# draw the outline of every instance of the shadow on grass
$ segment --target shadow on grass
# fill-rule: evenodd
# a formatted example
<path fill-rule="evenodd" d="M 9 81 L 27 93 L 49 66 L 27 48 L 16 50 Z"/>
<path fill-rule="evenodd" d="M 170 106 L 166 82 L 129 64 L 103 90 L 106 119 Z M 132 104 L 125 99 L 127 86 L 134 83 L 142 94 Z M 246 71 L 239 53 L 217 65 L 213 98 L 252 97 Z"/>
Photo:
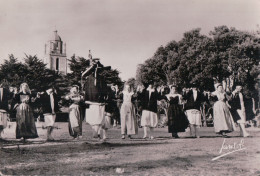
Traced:
<path fill-rule="evenodd" d="M 89 145 L 98 146 L 102 148 L 106 147 L 108 148 L 123 147 L 140 146 L 157 145 L 163 145 L 169 143 L 167 142 L 163 142 L 165 143 L 152 141 L 146 142 L 147 141 L 139 142 L 128 141 L 126 142 L 101 142 L 93 143 L 85 142 L 85 145 Z"/>
<path fill-rule="evenodd" d="M 189 168 L 193 167 L 193 163 L 190 159 L 182 157 L 174 157 L 170 158 L 157 160 L 154 160 L 142 161 L 134 163 L 114 164 L 110 164 L 103 166 L 99 166 L 95 167 L 91 166 L 87 167 L 86 170 L 96 173 L 101 173 L 106 172 L 110 174 L 115 174 L 116 169 L 119 168 L 123 168 L 124 170 L 124 174 L 131 174 L 137 171 L 139 172 L 142 171 L 149 171 L 150 169 L 154 169 L 163 167 L 171 169 L 173 168 L 178 169 L 188 170 Z"/>
<path fill-rule="evenodd" d="M 58 167 L 59 163 L 58 163 L 51 167 L 47 162 L 40 166 L 46 168 L 45 170 L 41 169 L 39 170 L 38 166 L 32 166 L 25 168 L 20 167 L 15 169 L 1 169 L 2 173 L 8 175 L 25 174 L 32 175 L 36 174 L 40 175 L 48 173 L 56 174 L 60 175 L 64 174 L 68 175 L 81 175 L 82 173 L 87 174 L 109 175 L 113 175 L 118 174 L 116 170 L 120 169 L 124 172 L 119 175 L 131 175 L 137 172 L 149 172 L 149 174 L 153 175 L 149 170 L 154 169 L 164 168 L 164 170 L 169 171 L 169 174 L 175 172 L 182 173 L 187 172 L 191 169 L 196 167 L 196 162 L 203 160 L 204 161 L 209 159 L 214 156 L 197 155 L 195 156 L 180 157 L 178 156 L 170 156 L 164 159 L 158 159 L 156 160 L 150 159 L 143 161 L 124 163 L 120 163 L 117 161 L 109 161 L 102 164 L 97 164 L 93 165 L 93 164 L 87 165 L 83 164 L 78 166 L 75 170 L 71 164 L 66 164 L 62 165 L 63 170 Z"/>

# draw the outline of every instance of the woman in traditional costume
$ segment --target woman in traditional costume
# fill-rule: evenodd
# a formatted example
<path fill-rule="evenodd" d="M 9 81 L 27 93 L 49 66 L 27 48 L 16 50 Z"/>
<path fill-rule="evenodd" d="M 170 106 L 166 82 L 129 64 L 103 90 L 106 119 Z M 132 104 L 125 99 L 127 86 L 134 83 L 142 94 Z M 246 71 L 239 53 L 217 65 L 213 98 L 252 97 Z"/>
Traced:
<path fill-rule="evenodd" d="M 167 100 L 169 104 L 168 111 L 167 109 L 168 123 L 168 132 L 171 133 L 173 138 L 179 138 L 178 133 L 179 132 L 185 132 L 185 129 L 189 126 L 189 122 L 184 112 L 181 104 L 182 100 L 182 95 L 177 93 L 177 87 L 173 85 L 171 86 L 170 87 L 170 93 L 166 95 Z"/>
<path fill-rule="evenodd" d="M 134 97 L 134 93 L 132 87 L 131 89 L 130 85 L 126 84 L 122 93 L 123 97 L 123 101 L 120 112 L 121 116 L 121 129 L 122 139 L 125 139 L 125 135 L 129 135 L 128 136 L 130 139 L 132 134 L 133 135 L 137 134 L 138 130 L 137 120 L 136 119 L 135 110 L 134 106 L 132 102 Z"/>
<path fill-rule="evenodd" d="M 20 87 L 20 91 L 19 93 L 15 95 L 16 107 L 15 105 L 16 111 L 16 120 L 17 124 L 16 129 L 16 138 L 19 139 L 23 138 L 24 142 L 26 139 L 33 138 L 37 138 L 38 136 L 37 132 L 34 118 L 33 111 L 30 105 L 32 103 L 31 100 L 31 92 L 27 83 L 22 83 Z"/>
<path fill-rule="evenodd" d="M 235 124 L 232 117 L 231 113 L 227 104 L 227 100 L 226 93 L 225 93 L 221 84 L 219 84 L 217 85 L 217 89 L 215 92 L 211 93 L 211 96 L 215 96 L 217 99 L 217 100 L 214 104 L 213 109 L 214 125 L 215 131 L 217 134 L 221 134 L 223 137 L 227 137 L 226 133 L 229 133 L 235 130 Z"/>
<path fill-rule="evenodd" d="M 71 101 L 71 105 L 69 107 L 69 125 L 68 123 L 69 128 L 69 132 L 71 136 L 75 139 L 81 138 L 79 137 L 82 136 L 82 116 L 80 108 L 80 102 L 83 101 L 83 95 L 82 97 L 79 93 L 79 87 L 75 85 L 70 89 L 70 94 L 65 97 L 66 99 Z"/>

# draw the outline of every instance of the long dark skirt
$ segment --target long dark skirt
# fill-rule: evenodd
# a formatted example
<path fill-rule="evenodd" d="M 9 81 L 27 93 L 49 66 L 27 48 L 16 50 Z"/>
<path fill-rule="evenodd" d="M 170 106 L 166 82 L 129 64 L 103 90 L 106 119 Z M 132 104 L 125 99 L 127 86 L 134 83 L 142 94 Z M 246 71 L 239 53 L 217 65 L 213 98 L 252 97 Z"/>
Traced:
<path fill-rule="evenodd" d="M 35 123 L 33 112 L 31 108 L 28 104 L 23 103 L 19 105 L 16 110 L 16 120 L 17 124 L 16 131 L 16 138 L 18 139 L 22 138 L 26 139 L 33 138 L 37 138 L 38 136 Z"/>
<path fill-rule="evenodd" d="M 188 120 L 181 107 L 177 104 L 171 104 L 168 109 L 168 132 L 170 133 L 185 132 L 185 130 L 188 126 L 189 124 Z"/>

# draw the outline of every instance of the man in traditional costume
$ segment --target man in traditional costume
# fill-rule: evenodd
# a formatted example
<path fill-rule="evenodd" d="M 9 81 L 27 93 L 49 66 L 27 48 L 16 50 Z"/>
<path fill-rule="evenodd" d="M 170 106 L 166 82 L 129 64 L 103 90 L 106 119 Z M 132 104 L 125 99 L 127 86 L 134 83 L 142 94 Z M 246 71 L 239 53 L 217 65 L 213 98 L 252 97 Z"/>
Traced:
<path fill-rule="evenodd" d="M 202 125 L 201 118 L 201 113 L 200 109 L 203 101 L 205 100 L 205 96 L 199 91 L 196 84 L 194 82 L 191 87 L 193 87 L 188 91 L 184 91 L 183 94 L 183 99 L 187 101 L 184 107 L 185 112 L 190 124 L 190 133 L 192 137 L 196 137 L 199 138 L 198 129 Z M 193 134 L 194 131 L 194 136 Z"/>
<path fill-rule="evenodd" d="M 42 109 L 44 117 L 45 125 L 47 128 L 47 141 L 54 141 L 54 137 L 53 139 L 52 134 L 54 127 L 55 120 L 56 118 L 56 114 L 59 110 L 59 108 L 58 104 L 59 98 L 55 91 L 55 89 L 51 86 L 49 86 L 46 91 L 42 94 L 38 94 L 37 96 L 42 106 Z"/>
<path fill-rule="evenodd" d="M 147 89 L 144 89 L 142 92 L 139 96 L 139 97 L 142 101 L 142 108 L 141 126 L 145 127 L 144 128 L 144 134 L 143 138 L 146 139 L 148 134 L 148 129 L 150 129 L 150 139 L 154 139 L 153 133 L 155 126 L 156 128 L 158 123 L 157 108 L 157 101 L 161 99 L 161 95 L 160 95 L 155 87 L 154 83 L 150 83 Z"/>
<path fill-rule="evenodd" d="M 106 137 L 106 127 L 104 126 L 105 122 L 105 102 L 107 94 L 106 92 L 107 90 L 107 86 L 100 73 L 103 70 L 108 68 L 110 67 L 104 67 L 98 60 L 92 59 L 91 53 L 90 55 L 90 66 L 86 71 L 82 73 L 82 78 L 86 77 L 86 81 L 84 85 L 84 89 L 85 93 L 84 97 L 85 103 L 89 106 L 86 108 L 85 115 L 85 119 L 87 123 L 91 125 L 94 132 L 93 137 L 96 138 L 101 138 L 100 135 L 102 127 L 103 125 L 103 139 L 107 138 Z"/>
<path fill-rule="evenodd" d="M 229 103 L 231 106 L 231 112 L 234 119 L 238 124 L 240 129 L 240 136 L 245 137 L 247 137 L 251 135 L 246 131 L 245 127 L 246 119 L 246 115 L 245 104 L 244 102 L 245 98 L 242 92 L 243 87 L 242 86 L 241 84 L 237 83 L 235 90 L 232 93 L 231 99 Z"/>
<path fill-rule="evenodd" d="M 3 84 L 0 84 L 0 139 L 2 138 L 1 135 L 4 129 L 7 127 L 8 115 L 9 108 L 8 107 L 8 103 L 10 99 L 10 97 L 9 90 L 5 88 Z"/>

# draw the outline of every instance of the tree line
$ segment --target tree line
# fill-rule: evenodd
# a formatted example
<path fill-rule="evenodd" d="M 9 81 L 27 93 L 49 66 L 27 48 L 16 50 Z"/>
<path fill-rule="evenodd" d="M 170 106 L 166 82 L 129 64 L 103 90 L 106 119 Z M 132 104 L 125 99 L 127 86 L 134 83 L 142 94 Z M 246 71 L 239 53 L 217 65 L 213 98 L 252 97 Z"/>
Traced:
<path fill-rule="evenodd" d="M 203 35 L 199 32 L 202 30 L 198 28 L 184 33 L 183 38 L 179 41 L 172 40 L 165 46 L 160 46 L 151 58 L 147 59 L 144 63 L 138 65 L 136 76 L 136 82 L 146 84 L 152 81 L 162 85 L 176 84 L 181 87 L 186 87 L 193 83 L 198 84 L 200 88 L 208 90 L 214 90 L 214 83 L 219 82 L 225 83 L 225 89 L 231 89 L 234 84 L 238 82 L 243 84 L 248 93 L 256 90 L 257 78 L 260 72 L 259 66 L 260 56 L 260 44 L 259 31 L 254 32 L 250 32 L 238 30 L 233 27 L 229 28 L 226 26 L 220 26 L 209 32 L 209 36 Z"/>
<path fill-rule="evenodd" d="M 76 57 L 74 54 L 69 60 L 69 67 L 71 72 L 66 75 L 61 74 L 57 71 L 51 70 L 47 68 L 45 63 L 35 55 L 34 56 L 25 54 L 25 58 L 21 59 L 16 58 L 13 54 L 10 54 L 8 59 L 5 59 L 3 64 L 0 65 L 0 82 L 5 84 L 5 85 L 19 88 L 20 84 L 24 82 L 28 83 L 31 90 L 37 92 L 45 91 L 48 86 L 53 86 L 57 89 L 59 94 L 63 95 L 69 91 L 70 86 L 75 85 L 81 86 L 82 81 L 81 74 L 84 71 L 90 66 L 90 60 L 83 57 Z M 104 77 L 107 84 L 116 84 L 120 86 L 122 85 L 122 81 L 119 75 L 119 71 L 115 69 L 110 68 L 109 70 L 106 70 L 101 73 Z"/>

